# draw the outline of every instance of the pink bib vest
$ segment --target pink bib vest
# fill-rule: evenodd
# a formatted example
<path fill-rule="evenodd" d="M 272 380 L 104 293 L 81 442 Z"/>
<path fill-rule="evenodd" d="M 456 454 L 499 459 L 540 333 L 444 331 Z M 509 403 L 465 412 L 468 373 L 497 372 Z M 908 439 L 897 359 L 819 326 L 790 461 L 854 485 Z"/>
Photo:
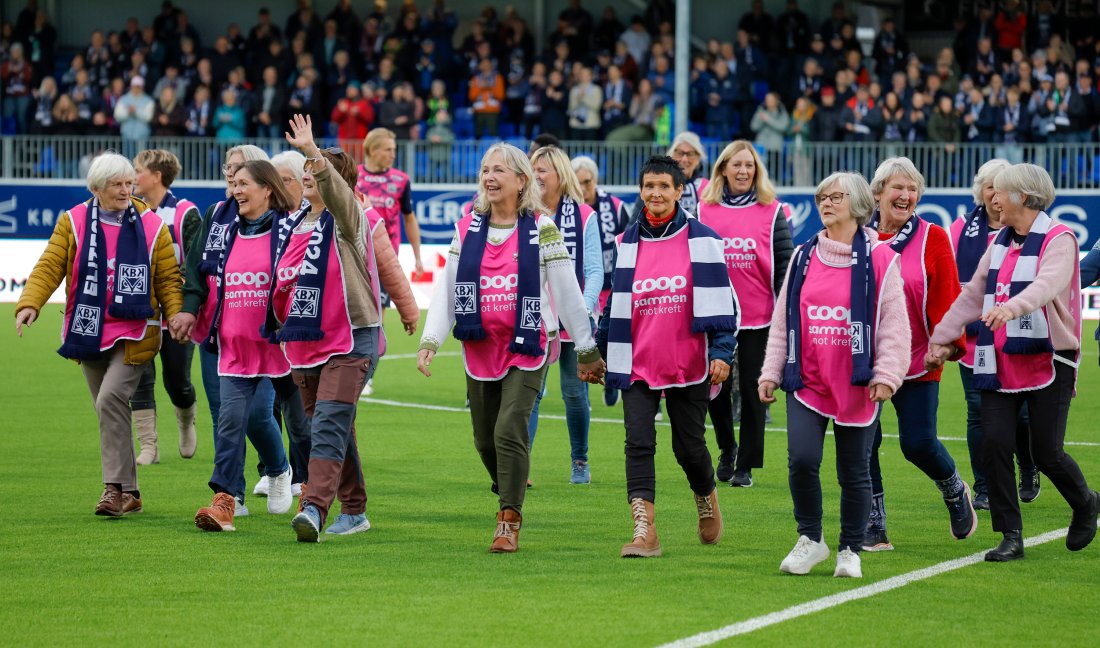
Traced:
<path fill-rule="evenodd" d="M 253 236 L 238 235 L 225 264 L 225 290 L 218 331 L 219 359 L 219 375 L 237 377 L 279 377 L 289 373 L 290 365 L 281 348 L 260 336 L 259 329 L 265 322 L 271 285 L 270 268 L 270 237 L 274 233 L 269 232 Z M 218 295 L 215 287 L 213 294 Z"/>
<path fill-rule="evenodd" d="M 540 369 L 549 359 L 548 338 L 543 321 L 540 334 L 540 345 L 546 353 L 537 357 L 515 353 L 509 350 L 509 345 L 515 334 L 517 303 L 519 232 L 517 228 L 502 244 L 496 245 L 487 242 L 482 256 L 479 291 L 481 321 L 487 336 L 480 340 L 466 340 L 462 342 L 464 362 L 468 375 L 477 380 L 499 380 L 513 367 L 528 371 Z M 460 248 L 472 220 L 472 216 L 466 216 L 457 224 Z"/>
<path fill-rule="evenodd" d="M 730 207 L 719 204 L 699 203 L 699 220 L 716 231 L 723 240 L 723 251 L 728 273 L 741 309 L 741 329 L 760 329 L 769 327 L 775 307 L 772 237 L 776 220 L 779 216 L 781 203 L 776 201 L 769 205 L 754 204 L 743 207 Z"/>
<path fill-rule="evenodd" d="M 1055 372 L 1054 365 L 1054 352 L 1031 354 L 1009 354 L 1002 351 L 1007 338 L 1007 327 L 1002 327 L 993 333 L 997 367 L 997 377 L 1000 382 L 1002 392 L 1016 392 L 1040 389 L 1049 385 L 1053 381 Z M 997 289 L 994 300 L 996 306 L 1009 300 L 1009 286 L 1012 280 L 1012 274 L 1020 257 L 1021 247 L 1011 246 L 997 275 Z M 1078 266 L 1075 270 L 1072 282 L 1073 297 L 1070 302 L 1078 332 L 1081 325 L 1080 298 L 1080 275 Z M 1058 236 L 1066 235 L 1075 236 L 1067 226 L 1059 224 L 1051 227 L 1046 236 L 1040 251 L 1038 263 L 1040 268 L 1047 246 Z M 1049 310 L 1044 306 L 1041 310 L 1049 320 Z"/>
<path fill-rule="evenodd" d="M 907 244 L 900 256 L 900 269 L 912 339 L 911 348 L 911 360 L 905 379 L 910 380 L 921 376 L 928 372 L 923 368 L 923 361 L 927 352 L 931 333 L 927 316 L 927 303 L 928 281 L 925 258 L 929 230 L 933 225 L 917 216 L 917 228 L 913 235 L 914 239 Z M 882 241 L 888 245 L 890 241 Z"/>
<path fill-rule="evenodd" d="M 973 368 L 974 353 L 977 337 L 976 335 L 966 335 L 966 348 L 963 356 L 959 361 L 959 363 L 969 368 Z M 956 253 L 958 249 L 959 241 L 966 223 L 966 218 L 959 218 L 952 223 L 949 230 L 952 246 L 952 252 Z M 999 230 L 990 230 L 987 241 L 987 246 L 991 245 Z"/>
<path fill-rule="evenodd" d="M 83 203 L 69 210 L 76 246 L 73 267 L 73 283 L 67 287 L 67 296 L 62 334 L 69 330 L 76 299 L 76 292 L 81 282 L 82 271 L 80 261 L 83 255 L 84 235 L 88 222 L 87 218 L 88 204 Z M 121 340 L 143 340 L 148 325 L 160 326 L 157 320 L 140 320 L 118 319 L 110 315 L 109 310 L 104 310 L 100 351 L 109 349 Z M 99 222 L 103 236 L 105 247 L 98 261 L 107 263 L 106 281 L 103 287 L 106 291 L 105 307 L 109 306 L 114 298 L 117 246 L 121 226 L 117 223 L 109 223 L 100 217 Z M 149 255 L 152 259 L 156 238 L 162 226 L 161 222 L 152 212 L 146 211 L 141 218 Z M 149 266 L 146 281 L 152 281 L 153 268 Z M 148 286 L 150 296 L 154 293 L 152 286 Z"/>
<path fill-rule="evenodd" d="M 852 367 L 850 308 L 850 267 L 834 267 L 822 262 L 815 250 L 810 260 L 799 304 L 802 326 L 801 334 L 802 374 L 804 388 L 794 392 L 794 396 L 807 407 L 824 416 L 833 418 L 837 424 L 858 427 L 870 425 L 878 414 L 878 404 L 869 399 L 869 386 L 851 385 Z M 871 253 L 879 298 L 875 304 L 881 303 L 881 292 L 886 271 L 897 256 L 886 244 L 877 244 Z M 878 326 L 880 314 L 876 311 L 872 316 L 873 326 Z"/>
<path fill-rule="evenodd" d="M 631 381 L 644 381 L 653 389 L 680 387 L 697 384 L 707 379 L 709 366 L 707 339 L 705 333 L 692 333 L 693 309 L 693 290 L 688 228 L 683 226 L 679 232 L 663 240 L 640 239 L 632 290 L 632 317 L 631 324 L 633 355 Z"/>
<path fill-rule="evenodd" d="M 401 197 L 409 183 L 409 178 L 405 173 L 397 169 L 391 168 L 381 173 L 370 173 L 364 165 L 360 165 L 358 171 L 358 179 L 355 189 L 367 196 L 374 210 L 376 210 L 385 222 L 393 246 L 395 251 L 399 249 L 401 238 L 401 221 L 403 215 L 401 211 Z"/>

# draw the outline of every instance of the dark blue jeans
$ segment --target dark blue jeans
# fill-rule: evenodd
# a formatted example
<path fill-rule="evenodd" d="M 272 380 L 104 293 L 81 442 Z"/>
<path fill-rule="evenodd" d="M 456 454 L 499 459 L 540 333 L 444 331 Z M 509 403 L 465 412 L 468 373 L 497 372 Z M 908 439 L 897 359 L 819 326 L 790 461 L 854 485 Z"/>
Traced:
<path fill-rule="evenodd" d="M 967 442 L 974 479 L 973 489 L 974 493 L 988 493 L 984 465 L 982 445 L 984 435 L 981 420 L 981 391 L 973 386 L 973 369 L 960 364 L 959 369 L 967 407 Z M 1031 435 L 1027 404 L 1025 401 L 1021 406 L 1016 428 L 1016 459 L 1021 471 L 1035 471 L 1036 469 L 1031 450 Z"/>
<path fill-rule="evenodd" d="M 588 384 L 578 378 L 577 373 L 578 360 L 574 342 L 562 342 L 559 360 L 560 380 L 561 391 L 566 411 L 566 422 L 570 439 L 572 461 L 587 461 L 590 415 Z M 546 390 L 545 382 L 536 398 L 528 426 L 529 446 L 533 444 L 537 428 L 541 400 Z"/>
<path fill-rule="evenodd" d="M 933 480 L 946 480 L 956 471 L 955 462 L 937 436 L 937 418 L 939 382 L 929 381 L 905 381 L 892 398 L 891 402 L 897 414 L 901 449 L 904 457 Z M 882 442 L 881 424 L 875 424 L 874 439 L 870 461 L 870 469 L 873 494 L 883 493 L 882 476 L 878 453 Z"/>
<path fill-rule="evenodd" d="M 274 391 L 268 378 L 249 378 L 221 377 L 219 418 L 215 438 L 215 466 L 208 485 L 216 492 L 227 492 L 243 500 L 245 487 L 244 473 L 246 436 L 252 443 L 267 468 L 267 475 L 274 477 L 287 470 L 289 466 L 282 442 L 282 436 L 273 416 Z"/>

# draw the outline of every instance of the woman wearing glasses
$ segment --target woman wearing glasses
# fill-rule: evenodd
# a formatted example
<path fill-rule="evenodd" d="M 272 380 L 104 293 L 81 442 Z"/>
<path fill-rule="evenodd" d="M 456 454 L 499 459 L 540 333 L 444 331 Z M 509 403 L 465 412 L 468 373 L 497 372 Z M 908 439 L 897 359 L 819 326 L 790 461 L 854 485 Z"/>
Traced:
<path fill-rule="evenodd" d="M 857 173 L 833 173 L 817 186 L 816 201 L 824 229 L 794 252 L 772 321 L 766 355 L 759 382 L 759 399 L 765 403 L 775 402 L 774 390 L 781 388 L 786 392 L 789 479 L 799 539 L 779 568 L 788 574 L 806 574 L 830 555 L 822 531 L 821 485 L 819 474 L 826 428 L 832 418 L 837 457 L 836 462 L 841 495 L 836 577 L 862 577 L 860 552 L 871 502 L 871 491 L 868 458 L 881 405 L 900 387 L 909 364 L 909 326 L 897 254 L 878 241 L 874 231 L 867 228 L 875 202 L 866 180 Z"/>
<path fill-rule="evenodd" d="M 677 162 L 688 181 L 685 185 L 679 201 L 680 206 L 690 215 L 696 215 L 701 196 L 708 184 L 708 179 L 702 164 L 706 159 L 706 153 L 699 136 L 692 132 L 686 131 L 676 135 L 671 144 L 666 154 Z M 640 195 L 633 206 L 631 222 L 637 221 L 645 207 Z"/>

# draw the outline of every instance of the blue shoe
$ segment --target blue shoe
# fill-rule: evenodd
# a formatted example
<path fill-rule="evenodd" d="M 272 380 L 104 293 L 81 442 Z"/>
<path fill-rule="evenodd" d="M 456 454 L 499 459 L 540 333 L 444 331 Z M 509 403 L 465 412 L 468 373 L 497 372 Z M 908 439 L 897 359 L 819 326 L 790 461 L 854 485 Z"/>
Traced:
<path fill-rule="evenodd" d="M 590 484 L 590 471 L 587 461 L 577 460 L 572 463 L 572 472 L 570 482 L 573 484 Z"/>
<path fill-rule="evenodd" d="M 619 391 L 617 388 L 606 385 L 605 384 L 603 392 L 603 401 L 607 407 L 612 407 L 617 403 L 619 398 Z"/>
<path fill-rule="evenodd" d="M 320 530 L 321 523 L 319 511 L 312 504 L 307 504 L 292 520 L 291 524 L 297 536 L 298 542 L 310 542 L 314 543 L 319 542 Z"/>
<path fill-rule="evenodd" d="M 340 514 L 334 523 L 327 528 L 326 533 L 336 535 L 348 535 L 369 530 L 371 525 L 365 514 Z"/>

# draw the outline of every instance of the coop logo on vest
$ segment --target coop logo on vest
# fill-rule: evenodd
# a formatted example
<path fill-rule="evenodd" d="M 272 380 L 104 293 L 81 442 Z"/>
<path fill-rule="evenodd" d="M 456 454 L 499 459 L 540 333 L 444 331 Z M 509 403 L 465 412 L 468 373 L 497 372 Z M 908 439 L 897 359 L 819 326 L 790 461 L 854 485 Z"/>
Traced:
<path fill-rule="evenodd" d="M 667 291 L 674 293 L 686 287 L 686 278 L 682 276 L 663 277 L 665 276 L 633 281 L 632 289 L 635 294 L 654 292 L 658 290 Z"/>
<path fill-rule="evenodd" d="M 118 293 L 133 295 L 146 293 L 148 284 L 148 267 L 143 265 L 136 265 L 120 264 L 118 270 L 119 275 L 118 288 Z"/>
<path fill-rule="evenodd" d="M 996 289 L 995 296 L 997 297 L 1008 296 L 1010 293 L 1011 284 L 1007 283 L 998 282 L 996 285 Z"/>
<path fill-rule="evenodd" d="M 751 237 L 728 237 L 723 239 L 723 246 L 725 250 L 744 251 L 754 251 L 757 247 L 757 242 Z"/>
<path fill-rule="evenodd" d="M 518 274 L 513 273 L 508 275 L 482 276 L 480 279 L 480 285 L 481 289 L 514 289 L 518 284 Z"/>
<path fill-rule="evenodd" d="M 813 340 L 813 344 L 821 344 L 850 346 L 859 338 L 858 346 L 862 347 L 862 329 L 850 325 L 850 310 L 842 306 L 824 306 L 812 305 L 807 307 L 807 318 L 810 322 L 808 333 L 814 336 L 821 336 Z"/>
<path fill-rule="evenodd" d="M 261 287 L 266 286 L 270 283 L 270 275 L 266 272 L 249 272 L 237 272 L 227 273 L 225 277 L 225 286 L 235 286 L 240 285 Z"/>
<path fill-rule="evenodd" d="M 849 309 L 841 306 L 811 306 L 807 307 L 807 317 L 812 320 L 837 320 L 847 323 L 850 319 L 850 313 Z"/>

